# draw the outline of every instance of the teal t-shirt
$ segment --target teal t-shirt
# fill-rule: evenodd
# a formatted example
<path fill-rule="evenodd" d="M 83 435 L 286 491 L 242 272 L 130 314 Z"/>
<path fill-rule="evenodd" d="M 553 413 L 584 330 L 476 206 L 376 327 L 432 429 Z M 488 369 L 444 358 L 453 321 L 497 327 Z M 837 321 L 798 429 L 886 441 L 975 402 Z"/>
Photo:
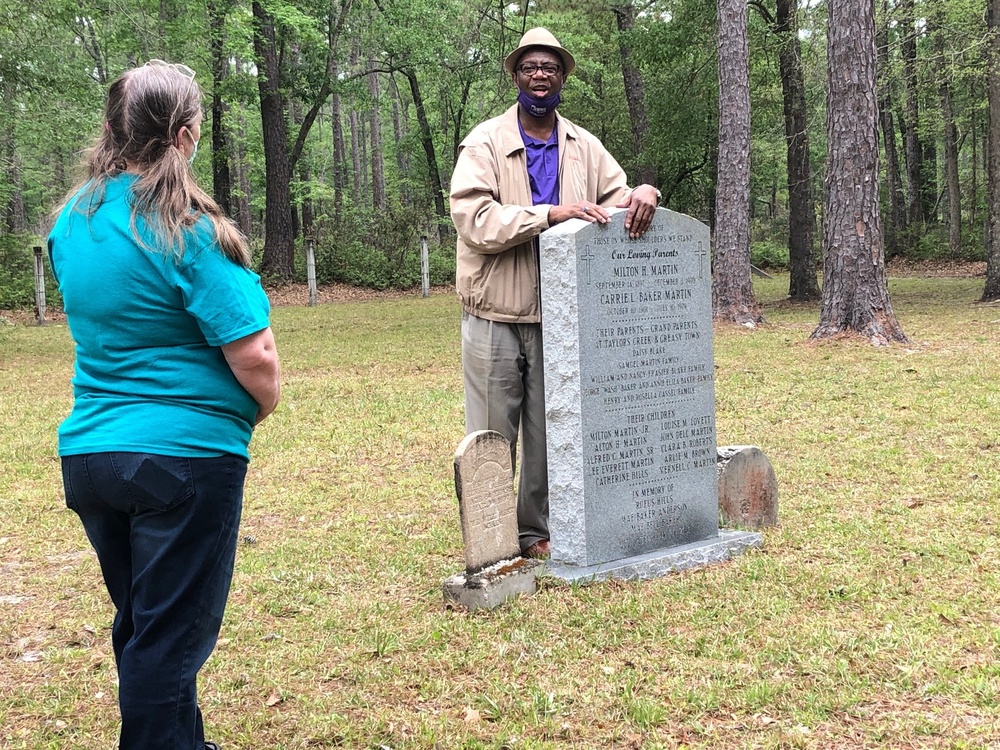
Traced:
<path fill-rule="evenodd" d="M 133 175 L 123 174 L 107 180 L 102 204 L 90 218 L 75 208 L 79 195 L 62 210 L 48 239 L 49 254 L 76 349 L 73 411 L 58 429 L 60 456 L 109 451 L 143 452 L 186 457 L 205 457 L 233 454 L 246 457 L 258 406 L 232 373 L 219 347 L 269 327 L 269 303 L 256 274 L 225 257 L 215 242 L 211 223 L 204 218 L 186 232 L 183 256 L 157 250 L 141 218 L 135 224 L 147 248 L 137 242 L 130 227 Z"/>

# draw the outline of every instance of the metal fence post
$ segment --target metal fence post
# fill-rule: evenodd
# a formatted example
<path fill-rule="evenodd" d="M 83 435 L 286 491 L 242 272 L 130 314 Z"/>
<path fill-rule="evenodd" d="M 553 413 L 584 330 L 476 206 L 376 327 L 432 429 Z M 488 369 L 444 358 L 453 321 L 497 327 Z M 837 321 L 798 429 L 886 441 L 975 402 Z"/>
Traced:
<path fill-rule="evenodd" d="M 317 306 L 317 290 L 315 261 L 314 240 L 310 238 L 306 240 L 306 252 L 307 276 L 309 295 L 309 306 Z"/>
<path fill-rule="evenodd" d="M 428 297 L 430 293 L 429 266 L 429 260 L 427 238 L 426 236 L 421 236 L 421 267 L 422 297 Z"/>
<path fill-rule="evenodd" d="M 34 247 L 34 275 L 36 316 L 38 325 L 44 325 L 46 322 L 46 306 L 45 287 L 44 266 L 42 253 L 42 249 L 39 245 Z"/>

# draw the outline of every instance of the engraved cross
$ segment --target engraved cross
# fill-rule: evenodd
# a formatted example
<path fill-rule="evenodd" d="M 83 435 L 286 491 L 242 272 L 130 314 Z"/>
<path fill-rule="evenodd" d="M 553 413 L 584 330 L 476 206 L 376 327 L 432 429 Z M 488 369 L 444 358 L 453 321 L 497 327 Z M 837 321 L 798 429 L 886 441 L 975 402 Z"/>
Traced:
<path fill-rule="evenodd" d="M 592 263 L 595 259 L 591 246 L 587 245 L 585 249 L 585 254 L 580 255 L 580 261 L 586 264 L 586 281 L 589 286 L 591 283 L 591 271 Z"/>
<path fill-rule="evenodd" d="M 699 264 L 699 278 L 704 278 L 704 267 L 705 263 L 704 260 L 708 254 L 704 247 L 704 243 L 699 240 L 698 245 L 697 255 L 701 261 Z"/>

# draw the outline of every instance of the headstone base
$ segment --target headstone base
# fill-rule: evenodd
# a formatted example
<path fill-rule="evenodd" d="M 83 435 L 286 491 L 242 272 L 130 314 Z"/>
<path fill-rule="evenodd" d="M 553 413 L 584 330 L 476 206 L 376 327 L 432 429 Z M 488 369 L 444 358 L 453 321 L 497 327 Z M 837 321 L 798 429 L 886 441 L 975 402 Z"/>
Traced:
<path fill-rule="evenodd" d="M 512 560 L 501 561 L 472 575 L 464 573 L 449 577 L 443 584 L 444 599 L 447 604 L 458 604 L 471 611 L 479 608 L 490 609 L 500 606 L 509 599 L 522 595 L 533 595 L 537 590 L 536 577 L 542 569 L 542 561 L 518 557 Z"/>
<path fill-rule="evenodd" d="M 545 566 L 545 573 L 569 582 L 586 580 L 623 579 L 647 579 L 659 577 L 669 573 L 726 561 L 744 553 L 747 549 L 762 546 L 763 538 L 760 533 L 739 531 L 720 530 L 718 537 L 698 542 L 586 567 L 565 565 L 549 561 Z"/>

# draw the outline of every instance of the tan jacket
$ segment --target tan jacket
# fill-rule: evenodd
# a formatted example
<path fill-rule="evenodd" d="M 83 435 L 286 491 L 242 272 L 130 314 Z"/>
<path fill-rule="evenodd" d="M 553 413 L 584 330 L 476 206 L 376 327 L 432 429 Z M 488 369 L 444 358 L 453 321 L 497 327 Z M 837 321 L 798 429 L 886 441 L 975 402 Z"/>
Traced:
<path fill-rule="evenodd" d="M 541 321 L 537 241 L 535 237 L 548 227 L 549 204 L 533 206 L 527 171 L 526 152 L 517 123 L 517 104 L 501 115 L 478 125 L 461 143 L 451 183 L 451 214 L 458 234 L 456 285 L 464 309 L 477 317 L 503 322 L 536 323 Z M 559 200 L 563 206 L 585 200 L 610 208 L 629 194 L 624 171 L 595 136 L 557 114 L 559 165 Z"/>

